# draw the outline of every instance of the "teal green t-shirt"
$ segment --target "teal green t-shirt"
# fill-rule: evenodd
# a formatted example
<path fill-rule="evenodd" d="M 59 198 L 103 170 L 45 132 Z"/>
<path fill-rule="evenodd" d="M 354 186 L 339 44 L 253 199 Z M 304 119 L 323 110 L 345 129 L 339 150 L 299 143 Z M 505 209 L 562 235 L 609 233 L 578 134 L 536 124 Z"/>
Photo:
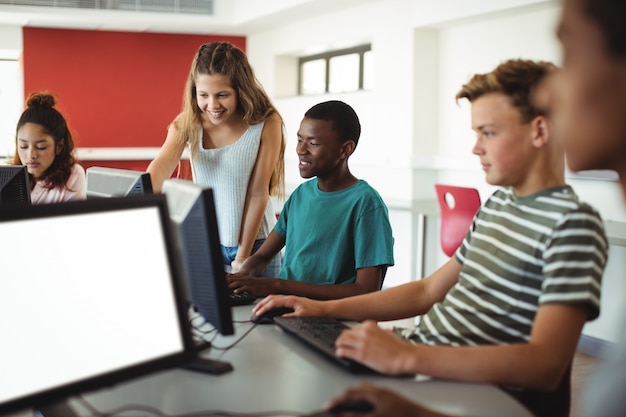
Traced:
<path fill-rule="evenodd" d="M 319 190 L 317 179 L 315 178 L 300 185 L 286 202 L 274 230 L 285 239 L 285 249 L 283 266 L 279 277 L 284 279 L 319 284 L 336 284 L 353 283 L 356 278 L 356 272 L 359 268 L 394 264 L 393 253 L 393 238 L 386 205 L 376 190 L 362 180 L 347 188 L 336 192 L 326 192 Z"/>

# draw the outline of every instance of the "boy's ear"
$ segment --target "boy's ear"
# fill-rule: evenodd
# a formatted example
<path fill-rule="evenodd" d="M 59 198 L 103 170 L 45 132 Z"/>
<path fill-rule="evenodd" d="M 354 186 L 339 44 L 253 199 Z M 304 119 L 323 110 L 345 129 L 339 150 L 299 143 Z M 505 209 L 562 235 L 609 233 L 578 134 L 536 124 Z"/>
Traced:
<path fill-rule="evenodd" d="M 537 116 L 531 122 L 533 130 L 533 134 L 532 143 L 536 148 L 540 148 L 546 145 L 551 139 L 551 127 L 548 120 L 545 116 Z"/>
<path fill-rule="evenodd" d="M 342 144 L 342 157 L 346 158 L 352 155 L 356 147 L 356 143 L 352 140 L 348 140 Z"/>

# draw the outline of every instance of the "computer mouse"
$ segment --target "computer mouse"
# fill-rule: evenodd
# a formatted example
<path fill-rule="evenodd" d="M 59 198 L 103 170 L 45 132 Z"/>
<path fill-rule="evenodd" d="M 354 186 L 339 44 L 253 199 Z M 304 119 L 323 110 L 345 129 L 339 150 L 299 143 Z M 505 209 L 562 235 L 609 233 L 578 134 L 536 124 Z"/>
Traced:
<path fill-rule="evenodd" d="M 294 311 L 291 307 L 279 307 L 278 308 L 272 309 L 259 316 L 253 314 L 250 319 L 253 323 L 258 324 L 274 324 L 274 317 L 278 316 L 282 316 L 283 314 L 290 313 Z"/>
<path fill-rule="evenodd" d="M 343 413 L 349 412 L 354 413 L 367 413 L 373 411 L 374 409 L 373 405 L 369 402 L 364 400 L 357 401 L 353 401 L 341 403 L 331 408 L 328 412 L 333 416 L 339 416 Z"/>

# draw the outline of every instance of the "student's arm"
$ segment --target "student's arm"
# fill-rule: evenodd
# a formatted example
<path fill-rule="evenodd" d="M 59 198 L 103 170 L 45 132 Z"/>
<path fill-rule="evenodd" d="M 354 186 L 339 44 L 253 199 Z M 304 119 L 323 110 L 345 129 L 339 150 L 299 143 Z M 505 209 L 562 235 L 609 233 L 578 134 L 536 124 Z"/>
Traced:
<path fill-rule="evenodd" d="M 362 362 L 379 371 L 388 374 L 422 374 L 440 378 L 512 386 L 530 389 L 550 391 L 556 388 L 573 357 L 579 337 L 588 314 L 587 307 L 575 305 L 563 305 L 553 304 L 540 306 L 535 319 L 529 342 L 509 345 L 492 345 L 461 347 L 417 345 L 407 343 L 389 331 L 381 329 L 376 323 L 369 321 L 358 325 L 342 334 L 337 342 L 336 354 Z"/>
<path fill-rule="evenodd" d="M 275 167 L 278 161 L 282 144 L 282 121 L 277 113 L 273 113 L 265 122 L 261 135 L 260 146 L 254 168 L 252 172 L 248 186 L 242 220 L 238 251 L 233 266 L 236 271 L 240 266 L 250 255 L 261 225 L 263 217 L 269 198 L 269 183 Z"/>
<path fill-rule="evenodd" d="M 240 274 L 229 276 L 229 287 L 238 291 L 245 291 L 260 297 L 266 296 L 272 294 L 285 294 L 296 295 L 321 300 L 327 300 L 343 298 L 376 291 L 380 288 L 380 283 L 382 279 L 383 267 L 373 267 L 361 268 L 357 270 L 356 279 L 354 283 L 342 284 L 315 284 L 277 278 L 258 278 L 259 270 L 251 272 L 257 272 L 256 276 L 244 276 Z M 257 253 L 248 259 L 249 260 L 256 257 Z M 254 260 L 254 264 L 257 264 L 258 260 Z M 243 265 L 249 264 L 247 260 Z"/>
<path fill-rule="evenodd" d="M 228 281 L 232 290 L 246 291 L 248 290 L 242 287 L 242 278 L 250 276 L 259 276 L 265 271 L 272 260 L 285 245 L 285 238 L 272 230 L 265 241 L 257 251 L 243 262 L 237 273 L 229 275 Z"/>
<path fill-rule="evenodd" d="M 155 193 L 161 192 L 163 182 L 171 176 L 181 159 L 186 144 L 178 140 L 176 136 L 177 130 L 172 123 L 168 128 L 168 132 L 165 141 L 160 150 L 157 156 L 148 166 L 146 171 L 150 173 L 153 189 Z"/>
<path fill-rule="evenodd" d="M 269 296 L 257 303 L 254 309 L 255 314 L 259 315 L 271 309 L 278 307 L 289 307 L 295 310 L 289 316 L 325 316 L 348 320 L 361 321 L 369 319 L 379 321 L 394 320 L 417 316 L 425 313 L 437 302 L 442 300 L 453 285 L 457 282 L 461 267 L 457 260 L 453 257 L 429 277 L 380 291 L 336 300 L 322 301 L 301 297 L 287 296 Z"/>

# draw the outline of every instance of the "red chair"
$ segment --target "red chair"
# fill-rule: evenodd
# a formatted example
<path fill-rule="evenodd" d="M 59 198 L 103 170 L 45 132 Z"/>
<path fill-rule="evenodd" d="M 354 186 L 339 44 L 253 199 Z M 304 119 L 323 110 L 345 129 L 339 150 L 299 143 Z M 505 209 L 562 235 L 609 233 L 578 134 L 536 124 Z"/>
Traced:
<path fill-rule="evenodd" d="M 473 188 L 454 186 L 439 184 L 435 184 L 436 191 L 440 209 L 441 220 L 440 235 L 440 240 L 442 249 L 446 255 L 452 256 L 464 239 L 472 223 L 473 218 L 481 204 L 480 196 L 477 190 Z"/>

